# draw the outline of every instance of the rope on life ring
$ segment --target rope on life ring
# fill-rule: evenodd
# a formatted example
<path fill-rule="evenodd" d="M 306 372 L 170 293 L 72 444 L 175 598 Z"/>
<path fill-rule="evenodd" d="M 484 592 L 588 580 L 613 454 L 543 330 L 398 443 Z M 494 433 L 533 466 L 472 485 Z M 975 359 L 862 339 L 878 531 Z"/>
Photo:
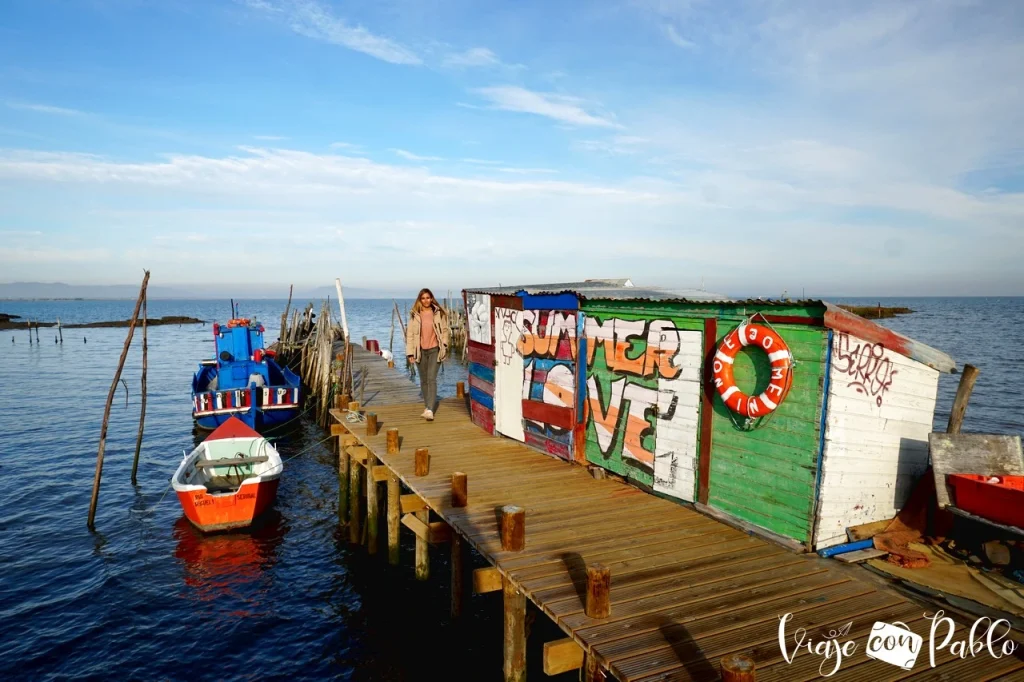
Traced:
<path fill-rule="evenodd" d="M 793 357 L 781 336 L 772 328 L 757 324 L 751 324 L 745 321 L 723 338 L 715 354 L 712 367 L 714 384 L 727 408 L 738 414 L 751 419 L 764 416 L 774 411 L 785 399 L 791 387 L 792 379 Z M 758 396 L 748 396 L 736 386 L 733 369 L 733 364 L 736 356 L 742 348 L 749 345 L 755 345 L 766 353 L 771 364 L 771 380 L 767 388 Z"/>

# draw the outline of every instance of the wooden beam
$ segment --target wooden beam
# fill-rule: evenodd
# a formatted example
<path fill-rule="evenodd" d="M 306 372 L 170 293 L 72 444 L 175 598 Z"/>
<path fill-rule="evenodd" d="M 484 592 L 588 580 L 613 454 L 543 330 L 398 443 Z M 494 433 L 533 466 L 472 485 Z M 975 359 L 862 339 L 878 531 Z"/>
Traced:
<path fill-rule="evenodd" d="M 347 434 L 342 435 L 341 440 L 342 445 L 346 448 L 359 445 L 358 438 L 354 435 L 350 433 L 345 433 Z"/>
<path fill-rule="evenodd" d="M 884 520 L 848 527 L 846 531 L 848 541 L 853 542 L 869 539 L 875 535 L 883 532 L 888 525 L 892 522 L 892 519 L 884 519 Z"/>
<path fill-rule="evenodd" d="M 408 528 L 420 539 L 426 541 L 429 537 L 429 528 L 425 522 L 414 513 L 408 513 L 401 516 L 401 524 Z"/>
<path fill-rule="evenodd" d="M 398 477 L 390 476 L 387 482 L 387 524 L 388 546 L 388 559 L 390 564 L 396 566 L 400 563 L 400 506 L 401 497 Z"/>
<path fill-rule="evenodd" d="M 356 462 L 360 464 L 365 463 L 369 456 L 369 450 L 364 446 L 353 446 L 348 449 L 350 457 Z"/>
<path fill-rule="evenodd" d="M 713 406 L 714 394 L 717 390 L 713 382 L 712 359 L 714 355 L 717 343 L 717 319 L 709 318 L 704 321 L 703 343 L 704 365 L 704 382 L 701 399 L 700 418 L 700 427 L 698 462 L 698 478 L 697 501 L 705 506 L 708 502 L 710 478 L 714 404 Z"/>
<path fill-rule="evenodd" d="M 451 487 L 451 505 L 458 508 L 465 507 L 468 501 L 468 482 L 467 475 L 462 472 L 455 472 L 452 474 Z"/>
<path fill-rule="evenodd" d="M 512 505 L 507 505 L 501 508 L 501 546 L 504 551 L 522 551 L 525 546 L 525 509 Z"/>
<path fill-rule="evenodd" d="M 450 542 L 452 538 L 455 534 L 451 532 L 451 528 L 444 521 L 436 521 L 428 524 L 429 532 L 427 541 L 431 544 L 440 544 Z"/>
<path fill-rule="evenodd" d="M 415 449 L 415 475 L 418 477 L 427 476 L 429 473 L 429 461 L 430 463 L 429 449 L 424 447 Z"/>
<path fill-rule="evenodd" d="M 826 312 L 824 318 L 825 326 L 839 332 L 845 332 L 873 344 L 881 344 L 884 348 L 910 358 L 941 372 L 955 372 L 956 364 L 950 356 L 926 345 L 903 336 L 887 328 L 863 318 L 832 304 L 826 303 Z"/>
<path fill-rule="evenodd" d="M 376 413 L 370 412 L 366 414 L 366 436 L 373 436 L 377 434 L 378 430 L 378 421 Z"/>
<path fill-rule="evenodd" d="M 953 434 L 960 433 L 970 396 L 977 378 L 979 371 L 974 365 L 966 364 L 962 373 L 949 418 L 946 432 Z"/>
<path fill-rule="evenodd" d="M 349 486 L 350 482 L 349 477 L 350 458 L 345 451 L 344 446 L 339 446 L 338 463 L 338 510 L 339 524 L 346 524 L 349 519 Z M 339 437 L 342 441 L 346 436 Z"/>
<path fill-rule="evenodd" d="M 584 658 L 584 651 L 571 637 L 543 644 L 543 670 L 545 674 L 551 676 L 579 669 L 583 666 Z"/>
<path fill-rule="evenodd" d="M 497 568 L 490 567 L 475 569 L 473 572 L 473 592 L 476 594 L 488 593 L 502 590 L 502 577 Z"/>
<path fill-rule="evenodd" d="M 450 550 L 451 570 L 450 596 L 451 600 L 450 616 L 454 621 L 462 616 L 463 599 L 465 587 L 464 580 L 464 567 L 467 551 L 467 545 L 457 533 L 452 533 Z"/>
<path fill-rule="evenodd" d="M 384 465 L 374 465 L 372 468 L 372 475 L 374 482 L 387 482 L 391 477 L 389 468 Z"/>
<path fill-rule="evenodd" d="M 504 678 L 505 682 L 526 682 L 526 596 L 507 578 L 503 578 L 504 608 L 503 620 Z"/>
<path fill-rule="evenodd" d="M 344 424 L 338 423 L 333 423 L 330 428 L 330 432 L 332 436 L 343 436 L 349 433 L 348 429 Z"/>
<path fill-rule="evenodd" d="M 402 514 L 412 513 L 424 509 L 428 508 L 427 502 L 417 494 L 403 494 L 400 499 L 400 508 Z"/>

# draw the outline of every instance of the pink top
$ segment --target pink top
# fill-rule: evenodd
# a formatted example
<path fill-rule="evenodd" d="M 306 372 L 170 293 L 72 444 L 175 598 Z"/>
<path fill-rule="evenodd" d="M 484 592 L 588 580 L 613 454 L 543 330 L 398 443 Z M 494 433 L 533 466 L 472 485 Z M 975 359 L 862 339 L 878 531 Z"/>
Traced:
<path fill-rule="evenodd" d="M 432 308 L 423 308 L 420 312 L 420 345 L 421 349 L 426 350 L 434 348 L 439 346 L 437 336 L 434 327 L 434 314 Z"/>

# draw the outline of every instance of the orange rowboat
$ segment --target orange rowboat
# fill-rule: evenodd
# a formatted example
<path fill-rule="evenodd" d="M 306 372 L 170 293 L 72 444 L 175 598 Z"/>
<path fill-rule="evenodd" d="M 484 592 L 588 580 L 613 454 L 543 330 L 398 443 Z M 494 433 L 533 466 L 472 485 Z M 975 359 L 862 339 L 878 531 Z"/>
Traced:
<path fill-rule="evenodd" d="M 270 507 L 275 498 L 282 469 L 282 461 L 276 449 L 264 438 L 236 417 L 232 417 L 214 431 L 190 453 L 185 455 L 171 481 L 187 519 L 202 531 L 215 531 L 248 526 Z"/>

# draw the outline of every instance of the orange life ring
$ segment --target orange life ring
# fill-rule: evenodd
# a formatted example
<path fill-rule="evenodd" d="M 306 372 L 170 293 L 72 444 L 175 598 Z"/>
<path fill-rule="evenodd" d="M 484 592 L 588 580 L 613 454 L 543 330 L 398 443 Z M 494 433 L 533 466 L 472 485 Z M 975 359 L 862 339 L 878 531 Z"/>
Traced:
<path fill-rule="evenodd" d="M 235 318 L 228 321 L 227 326 L 228 328 L 239 327 L 248 327 L 250 324 L 250 320 L 247 318 Z"/>
<path fill-rule="evenodd" d="M 763 416 L 775 410 L 785 399 L 792 384 L 792 355 L 782 338 L 771 328 L 755 324 L 743 323 L 723 338 L 713 358 L 713 381 L 726 407 L 745 417 Z M 749 396 L 740 391 L 736 385 L 733 372 L 733 362 L 741 348 L 751 344 L 765 351 L 771 364 L 771 380 L 767 388 L 758 396 Z"/>

